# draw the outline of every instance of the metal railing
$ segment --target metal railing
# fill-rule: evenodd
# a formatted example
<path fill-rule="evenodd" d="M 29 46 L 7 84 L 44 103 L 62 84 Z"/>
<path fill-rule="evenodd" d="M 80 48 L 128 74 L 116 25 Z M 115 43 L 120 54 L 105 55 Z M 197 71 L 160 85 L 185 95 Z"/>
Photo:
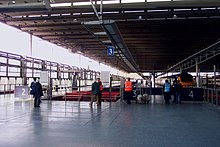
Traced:
<path fill-rule="evenodd" d="M 204 101 L 210 103 L 215 106 L 220 106 L 220 89 L 205 88 L 204 87 L 203 98 L 204 96 Z"/>
<path fill-rule="evenodd" d="M 10 94 L 14 92 L 15 86 L 21 86 L 21 84 L 0 84 L 0 94 Z"/>

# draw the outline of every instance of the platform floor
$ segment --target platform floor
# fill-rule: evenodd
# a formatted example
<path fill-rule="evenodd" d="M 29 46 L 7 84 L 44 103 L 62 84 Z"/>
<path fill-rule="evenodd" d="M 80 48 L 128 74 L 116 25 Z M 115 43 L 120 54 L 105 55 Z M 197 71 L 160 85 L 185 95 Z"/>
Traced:
<path fill-rule="evenodd" d="M 160 102 L 161 96 L 154 99 L 153 104 L 137 104 L 133 103 L 129 105 L 120 102 L 112 103 L 104 102 L 101 107 L 96 107 L 90 108 L 88 102 L 79 102 L 71 101 L 66 103 L 62 101 L 43 101 L 40 108 L 33 108 L 33 100 L 26 100 L 14 99 L 11 95 L 0 96 L 0 146 L 3 147 L 220 147 L 220 111 L 205 104 L 186 103 L 179 105 L 174 104 L 166 105 Z"/>

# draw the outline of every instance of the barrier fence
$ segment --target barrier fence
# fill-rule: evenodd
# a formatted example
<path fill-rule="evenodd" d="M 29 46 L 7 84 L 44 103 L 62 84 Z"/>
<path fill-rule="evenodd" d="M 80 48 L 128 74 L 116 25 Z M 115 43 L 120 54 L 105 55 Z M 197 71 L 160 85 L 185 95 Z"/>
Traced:
<path fill-rule="evenodd" d="M 204 101 L 205 101 L 212 104 L 212 105 L 219 106 L 220 106 L 220 90 L 218 89 L 207 88 L 203 88 L 203 93 Z"/>
<path fill-rule="evenodd" d="M 216 106 L 220 106 L 220 89 L 204 88 L 184 88 L 181 93 L 183 102 L 184 101 L 204 101 L 211 104 Z M 61 86 L 57 86 L 56 85 L 52 86 L 52 93 L 53 91 L 52 97 L 61 96 L 63 100 L 67 101 L 68 100 L 82 101 L 89 100 L 91 96 L 91 86 L 80 86 L 74 87 L 65 85 Z M 102 101 L 116 101 L 122 97 L 123 97 L 123 89 L 119 87 L 111 87 L 111 89 L 107 88 L 104 88 L 102 96 Z M 163 95 L 163 89 L 161 88 L 151 88 L 147 87 L 149 88 L 137 88 L 133 90 L 133 100 L 135 100 L 138 94 L 159 95 Z M 0 84 L 0 94 L 9 94 L 14 93 L 15 87 L 16 86 L 23 86 L 20 84 Z M 48 91 L 47 87 L 43 87 L 44 89 L 44 97 L 47 98 L 47 91 Z"/>

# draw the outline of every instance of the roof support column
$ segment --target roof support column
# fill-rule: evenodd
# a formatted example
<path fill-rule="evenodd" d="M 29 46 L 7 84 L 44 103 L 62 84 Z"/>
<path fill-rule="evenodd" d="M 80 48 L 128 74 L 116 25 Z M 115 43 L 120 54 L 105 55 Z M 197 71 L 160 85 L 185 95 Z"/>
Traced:
<path fill-rule="evenodd" d="M 198 60 L 196 60 L 196 84 L 198 88 L 199 86 L 199 69 Z"/>
<path fill-rule="evenodd" d="M 214 89 L 216 89 L 216 65 L 213 66 L 214 78 Z"/>
<path fill-rule="evenodd" d="M 151 88 L 152 87 L 156 88 L 155 87 L 155 72 L 152 72 L 151 80 L 152 82 Z M 167 72 L 167 74 L 168 74 L 168 73 Z"/>
<path fill-rule="evenodd" d="M 22 56 L 21 61 L 21 75 L 22 81 L 22 85 L 27 85 L 27 64 Z"/>
<path fill-rule="evenodd" d="M 103 0 L 101 0 L 100 9 L 100 18 L 102 21 L 103 8 Z"/>
<path fill-rule="evenodd" d="M 209 83 L 208 78 L 208 74 L 206 74 L 206 88 L 208 88 L 208 81 Z"/>
<path fill-rule="evenodd" d="M 182 67 L 180 67 L 180 73 L 182 73 Z"/>
<path fill-rule="evenodd" d="M 30 55 L 32 58 L 33 46 L 33 36 L 34 35 L 30 34 Z"/>
<path fill-rule="evenodd" d="M 126 79 L 122 77 L 121 79 L 120 77 L 120 93 L 121 99 L 120 97 L 120 102 L 123 102 L 124 96 L 124 85 L 126 80 L 124 80 Z"/>

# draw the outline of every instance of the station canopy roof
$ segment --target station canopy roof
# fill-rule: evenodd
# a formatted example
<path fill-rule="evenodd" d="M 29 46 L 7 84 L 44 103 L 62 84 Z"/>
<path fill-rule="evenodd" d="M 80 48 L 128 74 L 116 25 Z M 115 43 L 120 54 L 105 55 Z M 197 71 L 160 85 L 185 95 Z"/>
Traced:
<path fill-rule="evenodd" d="M 0 21 L 53 43 L 63 47 L 75 53 L 80 53 L 97 61 L 128 72 L 136 72 L 140 73 L 147 72 L 158 72 L 165 71 L 170 67 L 199 51 L 220 40 L 220 0 L 139 0 L 71 0 L 0 0 Z M 207 61 L 200 65 L 201 71 L 205 71 L 212 70 L 214 64 L 218 66 L 220 62 L 219 54 L 217 56 Z"/>

